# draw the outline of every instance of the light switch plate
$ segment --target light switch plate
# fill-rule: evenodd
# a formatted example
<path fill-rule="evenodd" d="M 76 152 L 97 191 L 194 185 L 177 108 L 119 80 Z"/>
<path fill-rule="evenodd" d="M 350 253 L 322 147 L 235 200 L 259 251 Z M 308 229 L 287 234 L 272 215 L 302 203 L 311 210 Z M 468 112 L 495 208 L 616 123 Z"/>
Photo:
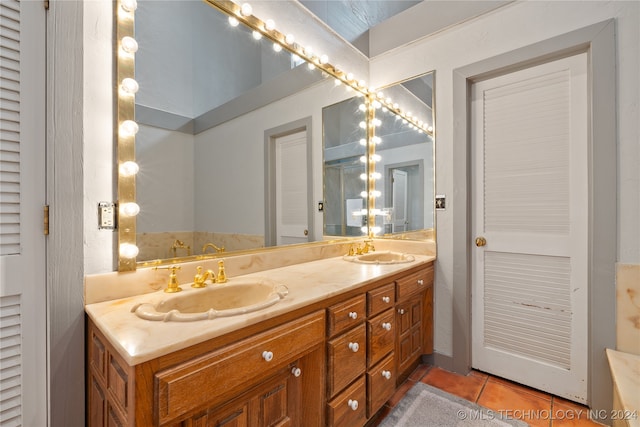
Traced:
<path fill-rule="evenodd" d="M 99 202 L 98 209 L 98 229 L 104 229 L 111 230 L 115 229 L 116 216 L 115 209 L 115 203 L 111 202 Z"/>
<path fill-rule="evenodd" d="M 436 195 L 435 198 L 435 209 L 438 210 L 445 210 L 446 208 L 446 196 L 444 195 Z"/>

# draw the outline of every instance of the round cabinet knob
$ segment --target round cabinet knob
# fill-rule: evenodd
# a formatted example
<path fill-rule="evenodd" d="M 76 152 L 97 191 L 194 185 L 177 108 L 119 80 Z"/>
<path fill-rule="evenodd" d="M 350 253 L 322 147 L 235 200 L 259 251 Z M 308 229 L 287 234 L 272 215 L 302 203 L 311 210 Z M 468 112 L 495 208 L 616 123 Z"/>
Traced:
<path fill-rule="evenodd" d="M 350 342 L 348 346 L 354 353 L 359 351 L 359 344 L 354 342 Z"/>
<path fill-rule="evenodd" d="M 417 284 L 421 286 L 424 285 L 424 281 L 423 279 L 419 279 L 418 281 L 417 279 Z"/>
<path fill-rule="evenodd" d="M 392 326 L 391 327 L 391 323 L 387 322 L 383 322 L 382 324 L 382 328 L 386 330 L 386 331 L 390 331 Z"/>
<path fill-rule="evenodd" d="M 262 357 L 266 362 L 270 362 L 273 358 L 273 353 L 269 351 L 263 351 L 262 356 Z"/>
<path fill-rule="evenodd" d="M 403 309 L 399 309 L 398 312 L 400 315 L 404 315 L 405 314 L 405 310 Z"/>
<path fill-rule="evenodd" d="M 357 410 L 359 405 L 357 400 L 353 400 L 351 398 L 348 402 L 348 406 L 354 411 L 356 411 Z"/>
<path fill-rule="evenodd" d="M 301 369 L 297 367 L 293 367 L 291 372 L 294 376 L 295 377 L 300 377 L 301 373 Z"/>
<path fill-rule="evenodd" d="M 388 304 L 389 302 L 390 304 L 390 297 L 386 296 L 383 296 L 382 299 L 383 302 Z"/>
<path fill-rule="evenodd" d="M 487 243 L 486 239 L 483 237 L 478 237 L 475 239 L 475 243 L 477 247 L 481 247 L 486 245 Z"/>
<path fill-rule="evenodd" d="M 389 380 L 391 377 L 391 372 L 386 370 L 383 370 L 381 373 L 381 374 L 385 379 Z"/>
<path fill-rule="evenodd" d="M 357 312 L 350 312 L 348 316 L 350 316 L 348 317 L 354 320 L 357 319 L 358 315 Z"/>

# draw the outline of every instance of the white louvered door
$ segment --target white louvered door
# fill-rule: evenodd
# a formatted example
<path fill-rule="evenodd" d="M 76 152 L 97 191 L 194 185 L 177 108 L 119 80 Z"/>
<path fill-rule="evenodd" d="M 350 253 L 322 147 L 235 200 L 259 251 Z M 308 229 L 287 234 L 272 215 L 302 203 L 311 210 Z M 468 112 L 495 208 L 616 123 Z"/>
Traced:
<path fill-rule="evenodd" d="M 587 395 L 588 219 L 588 116 L 587 55 L 581 54 L 475 83 L 472 87 L 472 217 L 473 238 L 485 238 L 473 245 L 472 312 L 472 367 L 539 389 L 548 391 L 574 401 L 586 402 Z"/>
<path fill-rule="evenodd" d="M 47 426 L 46 311 L 45 240 L 43 232 L 43 208 L 45 200 L 45 11 L 42 2 L 30 1 L 2 0 L 0 4 L 0 414 L 0 426 Z"/>

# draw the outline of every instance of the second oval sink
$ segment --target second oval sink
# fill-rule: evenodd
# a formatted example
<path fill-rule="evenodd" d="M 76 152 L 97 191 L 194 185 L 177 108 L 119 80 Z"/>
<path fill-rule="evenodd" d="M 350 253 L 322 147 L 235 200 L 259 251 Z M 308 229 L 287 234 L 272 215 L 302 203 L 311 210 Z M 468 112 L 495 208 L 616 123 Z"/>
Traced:
<path fill-rule="evenodd" d="M 366 254 L 342 257 L 346 260 L 358 263 L 375 264 L 392 264 L 412 262 L 416 258 L 412 255 L 398 252 L 388 251 L 380 251 L 376 252 L 371 252 Z"/>
<path fill-rule="evenodd" d="M 210 285 L 203 289 L 191 290 L 172 295 L 155 304 L 144 303 L 133 306 L 132 311 L 139 317 L 149 320 L 178 321 L 189 321 L 209 319 L 220 317 L 226 317 L 258 311 L 275 304 L 285 297 L 288 293 L 287 287 L 267 279 L 254 279 L 237 279 L 224 285 Z"/>

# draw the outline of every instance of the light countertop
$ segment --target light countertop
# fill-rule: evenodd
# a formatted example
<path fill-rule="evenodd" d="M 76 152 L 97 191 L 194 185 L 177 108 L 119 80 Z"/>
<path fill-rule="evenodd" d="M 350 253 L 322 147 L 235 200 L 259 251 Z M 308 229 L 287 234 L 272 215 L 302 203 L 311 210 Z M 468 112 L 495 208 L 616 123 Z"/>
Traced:
<path fill-rule="evenodd" d="M 607 349 L 606 351 L 615 388 L 619 397 L 622 408 L 617 408 L 625 411 L 621 414 L 614 407 L 614 414 L 617 421 L 622 420 L 626 421 L 626 425 L 634 427 L 640 427 L 640 356 L 628 353 Z"/>
<path fill-rule="evenodd" d="M 169 296 L 162 291 L 85 305 L 85 310 L 89 317 L 107 338 L 118 350 L 120 354 L 131 367 L 166 354 L 185 348 L 323 300 L 420 265 L 424 265 L 435 260 L 435 256 L 415 255 L 415 261 L 409 263 L 380 265 L 351 263 L 337 257 L 302 263 L 239 276 L 237 279 L 264 278 L 284 284 L 289 290 L 288 296 L 274 305 L 255 312 L 229 317 L 189 322 L 159 321 L 143 320 L 130 310 L 139 303 L 155 304 Z M 190 287 L 188 283 L 182 285 L 182 293 L 202 291 Z M 231 276 L 226 284 L 209 286 L 232 286 L 235 278 Z"/>

